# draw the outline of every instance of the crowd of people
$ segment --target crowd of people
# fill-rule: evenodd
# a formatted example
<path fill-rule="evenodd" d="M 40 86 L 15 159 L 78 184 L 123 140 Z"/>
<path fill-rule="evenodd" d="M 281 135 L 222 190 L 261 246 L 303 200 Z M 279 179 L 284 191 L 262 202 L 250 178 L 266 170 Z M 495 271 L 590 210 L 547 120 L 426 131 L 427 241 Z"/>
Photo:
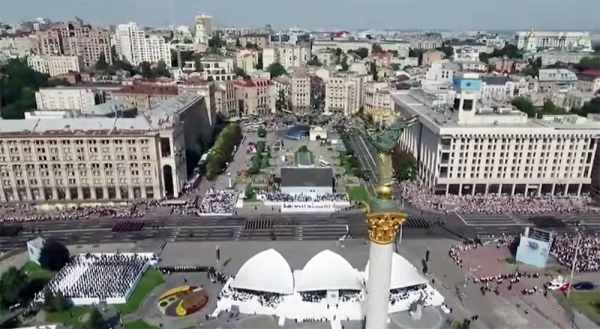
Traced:
<path fill-rule="evenodd" d="M 0 212 L 0 223 L 19 223 L 45 221 L 83 220 L 100 217 L 121 219 L 130 218 L 141 218 L 152 208 L 159 204 L 151 200 L 149 201 L 138 202 L 127 205 L 118 205 L 87 207 L 57 208 L 53 210 L 42 210 L 35 206 L 26 204 L 16 205 L 4 205 Z"/>
<path fill-rule="evenodd" d="M 561 235 L 555 236 L 550 252 L 551 255 L 562 265 L 571 268 L 573 264 L 575 260 L 575 270 L 578 272 L 592 272 L 600 270 L 600 234 L 588 235 L 569 235 L 565 234 Z"/>
<path fill-rule="evenodd" d="M 361 291 L 353 290 L 341 290 L 339 294 L 339 300 L 342 302 L 357 302 L 361 301 L 363 296 Z"/>
<path fill-rule="evenodd" d="M 264 201 L 270 202 L 291 203 L 321 203 L 344 202 L 349 202 L 349 198 L 348 194 L 344 193 L 336 193 L 314 194 L 300 194 L 278 193 L 264 193 L 259 197 Z"/>
<path fill-rule="evenodd" d="M 149 257 L 145 255 L 133 254 L 91 254 L 80 254 L 76 256 L 48 283 L 47 287 L 51 293 L 56 293 L 59 291 L 67 298 L 97 298 L 104 301 L 108 298 L 124 298 L 129 290 L 132 289 L 136 278 L 140 275 L 143 268 L 154 257 Z M 43 290 L 37 298 L 43 299 Z"/>
<path fill-rule="evenodd" d="M 426 187 L 413 182 L 401 182 L 400 187 L 402 195 L 409 203 L 417 207 L 425 209 L 431 209 L 441 211 L 456 211 L 462 213 L 476 213 L 499 214 L 513 213 L 528 214 L 574 212 L 598 212 L 598 209 L 590 206 L 593 200 L 588 196 L 551 196 L 547 195 L 537 196 L 531 196 L 519 194 L 511 196 L 509 195 L 489 194 L 485 195 L 480 194 L 470 195 L 438 195 L 433 193 Z"/>
<path fill-rule="evenodd" d="M 397 302 L 408 299 L 412 294 L 419 293 L 421 296 L 425 291 L 426 286 L 424 285 L 417 285 L 417 286 L 405 288 L 391 289 L 389 293 L 389 302 L 393 305 Z"/>
<path fill-rule="evenodd" d="M 263 306 L 275 308 L 283 301 L 283 295 L 274 293 L 262 292 L 248 290 L 242 289 L 232 289 L 231 297 L 234 301 L 238 301 L 242 302 L 252 300 L 256 300 Z"/>
<path fill-rule="evenodd" d="M 198 214 L 233 214 L 235 209 L 239 194 L 237 191 L 227 190 L 219 190 L 211 188 L 206 193 L 203 198 L 198 207 Z"/>

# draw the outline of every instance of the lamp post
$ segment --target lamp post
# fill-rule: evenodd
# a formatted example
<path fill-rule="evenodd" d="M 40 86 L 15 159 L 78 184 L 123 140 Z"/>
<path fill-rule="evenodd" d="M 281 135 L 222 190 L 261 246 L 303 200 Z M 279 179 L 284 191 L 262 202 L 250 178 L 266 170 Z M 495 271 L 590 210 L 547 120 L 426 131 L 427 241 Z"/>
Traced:
<path fill-rule="evenodd" d="M 577 261 L 577 259 L 579 251 L 579 247 L 581 238 L 581 234 L 578 231 L 577 243 L 576 241 L 574 257 L 572 261 L 572 265 L 567 294 L 567 300 L 570 296 L 570 295 L 573 279 L 575 269 Z"/>

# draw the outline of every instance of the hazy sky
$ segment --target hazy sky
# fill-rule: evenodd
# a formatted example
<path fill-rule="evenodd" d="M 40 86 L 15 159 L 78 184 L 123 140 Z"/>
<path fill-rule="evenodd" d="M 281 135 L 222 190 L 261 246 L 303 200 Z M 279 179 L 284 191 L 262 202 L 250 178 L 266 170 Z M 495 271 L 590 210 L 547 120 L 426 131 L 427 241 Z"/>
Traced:
<path fill-rule="evenodd" d="M 228 0 L 0 0 L 0 21 L 12 23 L 42 17 L 58 20 L 67 20 L 77 16 L 92 24 L 105 26 L 133 21 L 143 25 L 165 26 L 170 24 L 191 25 L 197 12 L 202 11 L 212 15 L 216 26 L 260 27 L 270 24 L 277 29 L 290 27 L 356 29 L 364 28 L 383 29 L 412 29 L 497 30 L 532 29 L 571 30 L 600 30 L 600 0 L 386 0 Z"/>

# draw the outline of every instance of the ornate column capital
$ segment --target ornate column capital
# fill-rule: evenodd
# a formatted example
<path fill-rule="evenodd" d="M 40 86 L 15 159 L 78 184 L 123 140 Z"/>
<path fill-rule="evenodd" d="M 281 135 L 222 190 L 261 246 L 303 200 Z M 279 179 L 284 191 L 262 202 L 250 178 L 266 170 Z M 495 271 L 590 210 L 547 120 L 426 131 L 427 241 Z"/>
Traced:
<path fill-rule="evenodd" d="M 394 242 L 397 232 L 406 219 L 406 215 L 403 213 L 376 213 L 367 215 L 367 222 L 369 235 L 369 239 L 373 242 L 380 244 L 389 244 Z"/>

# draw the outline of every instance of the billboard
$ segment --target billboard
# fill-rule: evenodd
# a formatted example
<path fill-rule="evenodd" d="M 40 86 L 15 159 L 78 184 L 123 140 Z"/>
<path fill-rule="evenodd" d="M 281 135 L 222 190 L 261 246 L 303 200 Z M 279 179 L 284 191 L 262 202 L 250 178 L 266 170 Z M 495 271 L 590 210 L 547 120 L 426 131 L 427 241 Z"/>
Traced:
<path fill-rule="evenodd" d="M 547 263 L 550 251 L 550 243 L 530 238 L 523 235 L 520 238 L 520 242 L 517 250 L 516 259 L 519 262 L 541 268 L 545 267 Z"/>

